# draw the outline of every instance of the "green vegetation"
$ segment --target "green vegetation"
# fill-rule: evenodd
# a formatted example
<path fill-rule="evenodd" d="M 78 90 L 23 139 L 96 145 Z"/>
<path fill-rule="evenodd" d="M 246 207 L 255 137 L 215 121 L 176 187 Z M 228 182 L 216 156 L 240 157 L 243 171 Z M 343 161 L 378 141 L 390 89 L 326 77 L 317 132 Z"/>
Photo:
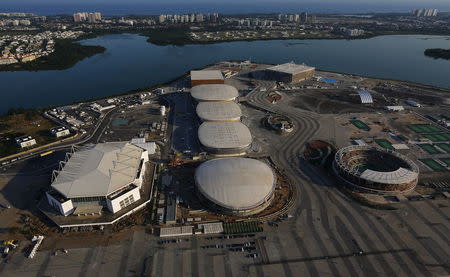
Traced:
<path fill-rule="evenodd" d="M 263 229 L 260 222 L 237 222 L 235 223 L 224 223 L 224 234 L 241 234 L 250 233 L 261 232 L 264 230 Z"/>
<path fill-rule="evenodd" d="M 419 147 L 423 149 L 425 151 L 430 154 L 440 154 L 441 152 L 432 145 L 430 144 L 419 144 Z"/>
<path fill-rule="evenodd" d="M 448 32 L 436 32 L 436 30 L 422 30 L 415 32 L 393 31 L 371 31 L 362 36 L 354 37 L 348 37 L 331 33 L 300 34 L 304 32 L 300 32 L 296 35 L 284 37 L 280 29 L 276 36 L 267 37 L 263 36 L 257 36 L 245 38 L 242 37 L 230 38 L 223 37 L 219 40 L 210 39 L 200 40 L 192 40 L 188 33 L 194 31 L 186 27 L 169 27 L 171 28 L 161 29 L 146 30 L 140 34 L 149 37 L 148 42 L 158 45 L 175 45 L 198 44 L 209 44 L 239 41 L 251 41 L 274 40 L 291 40 L 296 39 L 305 40 L 309 39 L 320 40 L 328 40 L 332 39 L 347 40 L 354 40 L 367 39 L 379 36 L 390 35 L 414 35 L 418 34 L 443 35 L 448 35 Z M 203 27 L 196 31 L 201 32 L 232 31 L 235 29 L 231 29 L 226 26 L 218 26 L 212 27 Z M 129 30 L 124 30 L 124 32 L 134 32 Z M 118 32 L 115 30 L 111 32 Z"/>
<path fill-rule="evenodd" d="M 356 127 L 362 130 L 366 131 L 370 131 L 371 129 L 368 125 L 363 122 L 359 120 L 351 120 L 350 122 Z"/>
<path fill-rule="evenodd" d="M 374 140 L 377 144 L 383 148 L 390 150 L 393 150 L 394 149 L 392 145 L 392 143 L 385 139 L 374 139 Z"/>
<path fill-rule="evenodd" d="M 141 34 L 148 37 L 147 41 L 154 44 L 159 45 L 183 45 L 193 43 L 191 39 L 188 34 L 189 30 L 188 28 L 169 28 L 165 29 L 161 29 L 147 30 Z"/>
<path fill-rule="evenodd" d="M 436 59 L 443 59 L 450 60 L 450 49 L 445 49 L 435 48 L 433 49 L 426 49 L 424 52 L 425 55 Z"/>
<path fill-rule="evenodd" d="M 412 130 L 417 133 L 427 133 L 438 132 L 442 132 L 442 131 L 439 127 L 429 124 L 415 124 L 413 125 L 409 125 L 408 127 Z"/>
<path fill-rule="evenodd" d="M 443 143 L 439 143 L 435 145 L 437 146 L 441 149 L 448 153 L 450 153 L 450 145 L 448 144 Z"/>
<path fill-rule="evenodd" d="M 85 58 L 90 57 L 96 54 L 103 53 L 106 49 L 100 46 L 89 46 L 81 45 L 71 40 L 55 40 L 55 51 L 46 57 L 42 57 L 27 63 L 20 63 L 0 66 L 0 71 L 26 71 L 49 70 L 60 70 L 67 69 L 73 66 L 78 62 Z"/>
<path fill-rule="evenodd" d="M 446 133 L 442 134 L 428 134 L 423 136 L 429 139 L 434 142 L 437 142 L 450 141 L 450 133 Z"/>
<path fill-rule="evenodd" d="M 434 160 L 432 159 L 419 159 L 419 161 L 420 161 L 430 168 L 434 171 L 439 172 L 444 172 L 448 170 L 443 166 Z"/>
<path fill-rule="evenodd" d="M 56 126 L 54 123 L 45 118 L 36 110 L 26 110 L 21 108 L 17 109 L 10 109 L 6 115 L 0 116 L 0 157 L 3 157 L 17 153 L 22 150 L 16 145 L 15 138 L 26 135 L 30 135 L 37 140 L 37 146 L 47 144 L 56 140 L 57 139 L 50 134 L 50 129 Z"/>

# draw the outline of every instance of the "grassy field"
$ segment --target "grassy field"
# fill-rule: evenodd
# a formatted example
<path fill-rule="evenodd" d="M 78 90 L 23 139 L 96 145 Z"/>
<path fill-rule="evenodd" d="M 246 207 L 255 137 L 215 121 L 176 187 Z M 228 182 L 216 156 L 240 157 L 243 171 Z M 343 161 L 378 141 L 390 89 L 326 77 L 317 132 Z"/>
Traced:
<path fill-rule="evenodd" d="M 436 144 L 436 146 L 437 146 L 441 149 L 448 153 L 450 153 L 450 144 L 440 143 Z"/>
<path fill-rule="evenodd" d="M 430 154 L 440 154 L 441 152 L 432 145 L 430 144 L 419 144 L 419 147 L 422 148 L 422 149 Z"/>
<path fill-rule="evenodd" d="M 37 144 L 41 145 L 56 141 L 56 138 L 50 134 L 50 129 L 56 126 L 54 123 L 45 118 L 36 111 L 25 111 L 22 113 L 5 115 L 0 117 L 0 157 L 6 156 L 20 152 L 22 150 L 15 144 L 15 138 L 25 135 L 29 135 L 36 139 Z"/>
<path fill-rule="evenodd" d="M 438 132 L 442 132 L 442 130 L 438 127 L 433 125 L 427 124 L 416 124 L 412 125 L 407 126 L 412 130 L 417 133 L 429 133 Z"/>
<path fill-rule="evenodd" d="M 392 143 L 385 139 L 375 139 L 374 141 L 380 146 L 383 148 L 391 150 L 393 150 L 393 148 Z"/>
<path fill-rule="evenodd" d="M 356 127 L 359 129 L 367 131 L 370 131 L 371 129 L 368 125 L 363 122 L 359 120 L 351 120 L 350 122 Z"/>
<path fill-rule="evenodd" d="M 432 159 L 421 159 L 419 160 L 434 171 L 439 172 L 444 172 L 448 170 L 443 166 L 434 160 Z"/>
<path fill-rule="evenodd" d="M 450 141 L 450 134 L 448 133 L 445 133 L 441 134 L 428 134 L 423 136 L 429 139 L 434 142 Z"/>

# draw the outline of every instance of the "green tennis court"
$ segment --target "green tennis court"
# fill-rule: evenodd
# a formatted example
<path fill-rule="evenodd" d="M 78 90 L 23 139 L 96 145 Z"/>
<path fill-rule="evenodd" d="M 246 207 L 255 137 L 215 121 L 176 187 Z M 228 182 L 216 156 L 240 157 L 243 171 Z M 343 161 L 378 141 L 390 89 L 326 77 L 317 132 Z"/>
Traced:
<path fill-rule="evenodd" d="M 448 153 L 450 153 L 450 144 L 440 143 L 436 144 L 436 146 L 437 146 L 441 149 Z"/>
<path fill-rule="evenodd" d="M 350 120 L 350 121 L 353 125 L 359 129 L 367 131 L 370 131 L 371 129 L 368 125 L 363 122 L 359 120 Z"/>
<path fill-rule="evenodd" d="M 444 172 L 448 170 L 443 166 L 434 160 L 432 159 L 421 159 L 418 161 L 420 161 L 430 168 L 434 171 L 439 172 Z"/>
<path fill-rule="evenodd" d="M 224 223 L 223 228 L 224 226 L 224 233 L 227 234 L 242 234 L 249 233 L 262 232 L 263 228 L 259 222 L 233 222 L 231 223 Z"/>
<path fill-rule="evenodd" d="M 374 140 L 377 144 L 383 148 L 391 150 L 393 150 L 393 148 L 392 143 L 385 139 L 374 139 Z"/>
<path fill-rule="evenodd" d="M 450 158 L 442 158 L 438 159 L 440 160 L 446 164 L 448 166 L 450 166 Z"/>
<path fill-rule="evenodd" d="M 423 136 L 429 139 L 434 142 L 449 141 L 450 141 L 450 134 L 447 133 L 443 134 L 428 134 Z"/>
<path fill-rule="evenodd" d="M 419 147 L 422 148 L 422 149 L 430 154 L 440 154 L 441 152 L 432 145 L 430 144 L 419 144 Z"/>
<path fill-rule="evenodd" d="M 425 124 L 416 124 L 412 125 L 407 126 L 412 130 L 417 133 L 429 133 L 438 132 L 442 132 L 442 130 L 438 127 L 433 125 Z"/>

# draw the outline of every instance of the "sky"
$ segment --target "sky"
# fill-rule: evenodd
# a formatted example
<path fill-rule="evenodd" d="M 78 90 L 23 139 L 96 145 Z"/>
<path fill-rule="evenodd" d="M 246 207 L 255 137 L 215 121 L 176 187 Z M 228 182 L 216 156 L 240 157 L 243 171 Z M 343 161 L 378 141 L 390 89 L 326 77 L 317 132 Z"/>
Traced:
<path fill-rule="evenodd" d="M 99 11 L 108 14 L 152 14 L 167 13 L 200 12 L 239 13 L 262 12 L 289 12 L 304 11 L 317 13 L 350 12 L 406 12 L 416 8 L 436 8 L 442 11 L 450 11 L 450 0 L 225 0 L 133 0 L 0 0 L 0 12 L 6 12 L 17 11 L 24 12 L 28 11 L 40 14 L 50 14 L 71 13 L 84 10 L 89 11 Z"/>

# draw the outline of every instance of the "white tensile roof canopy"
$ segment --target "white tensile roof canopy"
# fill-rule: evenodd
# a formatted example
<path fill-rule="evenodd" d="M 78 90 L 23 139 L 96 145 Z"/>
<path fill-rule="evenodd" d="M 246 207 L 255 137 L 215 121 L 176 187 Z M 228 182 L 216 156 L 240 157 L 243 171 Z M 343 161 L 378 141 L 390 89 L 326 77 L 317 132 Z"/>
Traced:
<path fill-rule="evenodd" d="M 66 163 L 53 182 L 51 186 L 62 194 L 68 198 L 106 196 L 132 183 L 136 178 L 144 149 L 129 143 L 119 142 L 121 143 L 104 143 L 86 147 L 74 153 Z"/>
<path fill-rule="evenodd" d="M 371 104 L 373 103 L 373 99 L 371 93 L 367 91 L 358 91 L 358 94 L 360 98 L 362 104 Z"/>

